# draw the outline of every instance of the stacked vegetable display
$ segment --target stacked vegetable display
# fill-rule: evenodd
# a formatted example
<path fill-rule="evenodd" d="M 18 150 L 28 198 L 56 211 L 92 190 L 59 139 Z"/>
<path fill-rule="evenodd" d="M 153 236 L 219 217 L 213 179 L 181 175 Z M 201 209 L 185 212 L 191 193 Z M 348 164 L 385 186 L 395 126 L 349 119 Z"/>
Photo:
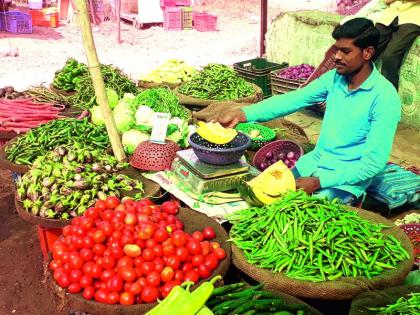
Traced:
<path fill-rule="evenodd" d="M 138 191 L 138 198 L 142 197 L 143 186 L 141 182 L 122 174 L 116 174 L 128 166 L 128 163 L 118 163 L 115 157 L 106 154 L 104 150 L 78 144 L 71 146 L 60 146 L 47 154 L 37 158 L 29 171 L 22 176 L 17 182 L 16 198 L 23 203 L 24 209 L 35 215 L 52 219 L 57 218 L 65 220 L 83 214 L 87 208 L 93 205 L 96 198 L 105 199 L 107 195 L 119 195 L 125 191 Z"/>
<path fill-rule="evenodd" d="M 35 103 L 34 100 L 21 98 L 12 100 L 0 99 L 0 131 L 10 131 L 19 134 L 27 131 L 42 124 L 60 117 L 60 113 L 64 108 L 64 106 L 54 106 L 53 104 L 45 103 Z"/>
<path fill-rule="evenodd" d="M 179 93 L 196 98 L 210 100 L 232 100 L 250 96 L 255 93 L 253 86 L 237 75 L 234 70 L 225 65 L 217 64 L 209 64 L 197 75 L 192 78 L 191 81 L 184 83 L 179 89 Z"/>
<path fill-rule="evenodd" d="M 252 315 L 256 314 L 301 315 L 307 314 L 307 305 L 303 304 L 291 304 L 287 303 L 280 297 L 270 292 L 262 290 L 263 284 L 261 284 L 251 287 L 246 288 L 244 283 L 241 282 L 228 285 L 217 288 L 213 291 L 206 305 L 215 315 L 242 314 Z"/>
<path fill-rule="evenodd" d="M 278 72 L 277 76 L 281 78 L 292 80 L 305 80 L 309 78 L 315 70 L 316 69 L 312 66 L 307 64 L 303 64 L 295 66 L 289 67 L 279 72 Z"/>
<path fill-rule="evenodd" d="M 86 300 L 94 299 L 101 303 L 130 305 L 138 303 L 151 303 L 168 296 L 173 287 L 180 285 L 184 281 L 197 282 L 201 279 L 207 279 L 225 257 L 226 253 L 217 242 L 208 242 L 216 237 L 214 230 L 210 226 L 201 231 L 197 231 L 190 235 L 183 231 L 184 225 L 176 216 L 179 207 L 171 201 L 156 206 L 149 200 L 134 201 L 128 198 L 122 202 L 116 197 L 109 197 L 105 200 L 99 200 L 80 217 L 74 218 L 70 224 L 63 229 L 63 237 L 54 243 L 53 250 L 53 259 L 49 265 L 53 272 L 54 279 L 60 287 L 67 288 L 70 293 L 81 293 Z"/>
<path fill-rule="evenodd" d="M 146 82 L 161 83 L 168 83 L 175 84 L 189 81 L 192 77 L 198 73 L 198 72 L 194 67 L 187 65 L 183 60 L 171 59 L 165 62 L 157 68 L 146 75 L 138 77 L 140 78 L 138 79 Z"/>
<path fill-rule="evenodd" d="M 50 151 L 61 145 L 66 145 L 77 144 L 95 147 L 105 149 L 110 145 L 108 136 L 104 127 L 99 127 L 89 123 L 86 118 L 82 120 L 71 118 L 65 118 L 51 121 L 36 128 L 31 130 L 15 140 L 5 149 L 8 160 L 14 163 L 24 165 L 31 165 L 40 156 L 44 156 Z"/>
<path fill-rule="evenodd" d="M 338 279 L 342 277 L 354 277 L 363 276 L 369 278 L 382 274 L 385 270 L 396 269 L 399 262 L 409 259 L 409 255 L 398 240 L 391 235 L 385 236 L 381 231 L 386 227 L 381 224 L 374 224 L 362 218 L 354 211 L 350 211 L 336 201 L 331 202 L 315 197 L 308 196 L 302 191 L 287 193 L 282 199 L 261 208 L 253 207 L 228 216 L 229 221 L 233 224 L 231 231 L 231 239 L 236 246 L 242 250 L 248 262 L 262 268 L 269 269 L 274 272 L 284 272 L 287 277 L 300 280 L 317 282 Z"/>
<path fill-rule="evenodd" d="M 87 74 L 88 72 L 87 68 L 85 64 L 79 62 L 73 58 L 69 58 L 66 62 L 65 66 L 60 70 L 56 72 L 53 82 L 53 87 L 65 91 L 74 91 L 81 88 L 77 85 L 79 85 L 81 81 L 81 77 Z"/>

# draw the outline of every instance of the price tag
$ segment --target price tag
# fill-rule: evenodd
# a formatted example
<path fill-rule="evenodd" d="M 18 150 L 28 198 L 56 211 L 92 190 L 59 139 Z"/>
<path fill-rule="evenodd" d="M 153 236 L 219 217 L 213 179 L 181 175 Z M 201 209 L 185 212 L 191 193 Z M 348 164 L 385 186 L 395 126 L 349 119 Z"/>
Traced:
<path fill-rule="evenodd" d="M 155 143 L 164 144 L 167 132 L 168 125 L 170 118 L 171 117 L 169 113 L 163 113 L 157 112 L 152 115 L 152 124 L 153 126 L 151 134 L 150 141 Z"/>

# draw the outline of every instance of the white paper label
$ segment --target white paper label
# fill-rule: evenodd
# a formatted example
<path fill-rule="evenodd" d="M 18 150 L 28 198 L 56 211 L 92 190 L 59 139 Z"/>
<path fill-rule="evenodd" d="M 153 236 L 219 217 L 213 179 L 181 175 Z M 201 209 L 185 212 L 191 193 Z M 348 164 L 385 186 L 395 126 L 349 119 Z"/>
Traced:
<path fill-rule="evenodd" d="M 163 113 L 157 112 L 152 115 L 152 119 L 151 119 L 153 127 L 152 130 L 151 134 L 150 141 L 156 143 L 164 144 L 167 132 L 168 125 L 171 115 L 168 113 Z"/>

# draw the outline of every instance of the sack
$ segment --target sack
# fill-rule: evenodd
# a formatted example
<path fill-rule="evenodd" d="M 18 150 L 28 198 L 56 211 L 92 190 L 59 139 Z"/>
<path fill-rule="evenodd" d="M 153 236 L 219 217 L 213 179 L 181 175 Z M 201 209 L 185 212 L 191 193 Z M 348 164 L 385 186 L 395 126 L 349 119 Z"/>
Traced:
<path fill-rule="evenodd" d="M 376 315 L 378 311 L 371 311 L 367 308 L 374 308 L 383 307 L 388 305 L 393 304 L 401 297 L 409 297 L 409 294 L 413 292 L 420 292 L 420 286 L 396 286 L 398 287 L 393 287 L 383 290 L 378 290 L 370 292 L 366 292 L 361 294 L 354 299 L 351 305 L 349 315 Z"/>
<path fill-rule="evenodd" d="M 164 82 L 160 83 L 145 81 L 139 80 L 138 83 L 138 87 L 145 89 L 154 88 L 166 87 L 170 89 L 171 90 L 173 90 L 182 84 L 180 83 L 174 83 Z"/>
<path fill-rule="evenodd" d="M 334 281 L 314 282 L 296 280 L 288 277 L 281 273 L 273 274 L 270 270 L 266 269 L 258 268 L 254 265 L 248 263 L 242 251 L 232 244 L 232 259 L 235 266 L 253 279 L 259 282 L 265 283 L 267 288 L 273 288 L 297 297 L 302 297 L 318 299 L 337 300 L 345 300 L 352 299 L 362 292 L 386 288 L 402 284 L 407 275 L 412 268 L 414 260 L 413 249 L 407 236 L 398 226 L 393 226 L 392 222 L 375 213 L 361 209 L 351 208 L 364 218 L 376 223 L 381 223 L 394 227 L 383 230 L 384 235 L 390 234 L 399 240 L 404 248 L 408 251 L 411 259 L 403 261 L 399 264 L 398 269 L 385 271 L 384 273 L 371 279 L 360 277 L 351 277 L 341 278 Z"/>
<path fill-rule="evenodd" d="M 232 100 L 221 101 L 219 100 L 209 100 L 196 98 L 182 94 L 178 91 L 180 87 L 178 87 L 173 91 L 178 97 L 181 104 L 185 105 L 200 106 L 205 107 L 211 104 L 216 103 L 225 102 L 229 101 L 239 103 L 246 103 L 251 104 L 259 102 L 263 99 L 263 92 L 261 88 L 257 85 L 251 84 L 254 88 L 254 94 L 250 96 Z"/>

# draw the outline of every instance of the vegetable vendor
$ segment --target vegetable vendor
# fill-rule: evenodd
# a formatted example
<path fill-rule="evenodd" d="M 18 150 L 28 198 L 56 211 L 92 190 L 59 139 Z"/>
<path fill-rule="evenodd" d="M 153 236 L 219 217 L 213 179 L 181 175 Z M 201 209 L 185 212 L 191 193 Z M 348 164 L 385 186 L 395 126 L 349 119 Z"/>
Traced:
<path fill-rule="evenodd" d="M 220 123 L 231 127 L 241 122 L 252 121 L 266 121 L 290 114 L 313 104 L 326 101 L 327 105 L 320 135 L 314 150 L 301 157 L 293 170 L 297 187 L 311 194 L 330 199 L 339 198 L 343 204 L 351 204 L 364 194 L 373 177 L 383 170 L 389 158 L 395 133 L 401 114 L 401 102 L 395 87 L 379 73 L 372 61 L 379 38 L 379 33 L 370 20 L 363 18 L 355 18 L 335 28 L 332 34 L 337 50 L 335 57 L 336 68 L 324 74 L 303 88 L 286 94 L 274 96 L 256 104 L 239 109 L 228 109 L 217 114 L 216 118 Z"/>

